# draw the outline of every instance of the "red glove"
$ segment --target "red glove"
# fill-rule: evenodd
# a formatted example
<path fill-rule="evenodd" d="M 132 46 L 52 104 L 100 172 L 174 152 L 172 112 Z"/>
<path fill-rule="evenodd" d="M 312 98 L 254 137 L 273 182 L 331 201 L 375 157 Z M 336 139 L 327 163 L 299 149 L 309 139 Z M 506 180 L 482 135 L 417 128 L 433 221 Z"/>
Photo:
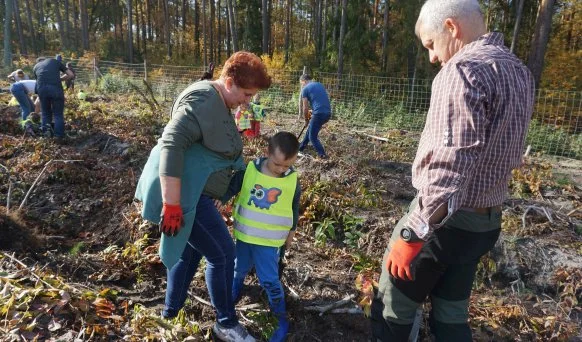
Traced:
<path fill-rule="evenodd" d="M 413 276 L 410 268 L 410 264 L 420 251 L 424 243 L 423 241 L 415 242 L 407 242 L 400 238 L 393 244 L 393 245 L 386 259 L 386 267 L 390 274 L 395 278 L 407 281 L 408 280 L 413 280 Z"/>
<path fill-rule="evenodd" d="M 161 233 L 164 233 L 170 236 L 175 236 L 182 227 L 184 223 L 183 214 L 182 209 L 180 205 L 174 205 L 168 204 L 164 202 L 163 205 L 159 227 Z"/>

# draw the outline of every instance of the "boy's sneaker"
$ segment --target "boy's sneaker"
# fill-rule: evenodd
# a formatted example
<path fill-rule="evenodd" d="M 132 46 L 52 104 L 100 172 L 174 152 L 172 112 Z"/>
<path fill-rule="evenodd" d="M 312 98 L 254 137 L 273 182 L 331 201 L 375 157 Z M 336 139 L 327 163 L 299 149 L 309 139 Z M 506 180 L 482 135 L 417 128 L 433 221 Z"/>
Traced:
<path fill-rule="evenodd" d="M 230 328 L 222 327 L 217 323 L 213 326 L 213 330 L 215 337 L 222 341 L 227 342 L 254 342 L 256 341 L 241 324 L 238 324 L 234 327 Z"/>

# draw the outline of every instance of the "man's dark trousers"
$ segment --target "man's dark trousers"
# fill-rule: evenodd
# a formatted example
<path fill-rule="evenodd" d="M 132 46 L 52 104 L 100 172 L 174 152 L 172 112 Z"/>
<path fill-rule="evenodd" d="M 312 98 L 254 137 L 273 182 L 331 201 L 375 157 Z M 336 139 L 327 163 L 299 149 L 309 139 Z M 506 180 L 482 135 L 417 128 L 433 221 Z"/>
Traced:
<path fill-rule="evenodd" d="M 37 90 L 41 105 L 42 116 L 41 121 L 43 133 L 52 128 L 53 121 L 54 119 L 54 133 L 55 137 L 64 137 L 65 126 L 64 121 L 64 93 L 62 87 L 58 87 L 53 85 L 45 85 Z"/>
<path fill-rule="evenodd" d="M 371 322 L 372 330 L 372 341 L 407 341 L 411 330 L 417 308 L 430 296 L 432 308 L 429 321 L 431 333 L 436 336 L 436 341 L 472 341 L 472 336 L 468 321 L 468 306 L 473 282 L 480 257 L 493 248 L 500 234 L 501 220 L 501 212 L 482 214 L 460 210 L 452 215 L 442 227 L 438 228 L 425 244 L 412 265 L 415 279 L 411 281 L 405 281 L 393 278 L 385 268 L 385 260 L 391 246 L 398 237 L 408 218 L 408 213 L 399 221 L 392 235 L 382 263 L 383 268 L 378 291 L 372 304 Z M 416 198 L 411 204 L 408 210 L 409 214 L 417 204 Z"/>

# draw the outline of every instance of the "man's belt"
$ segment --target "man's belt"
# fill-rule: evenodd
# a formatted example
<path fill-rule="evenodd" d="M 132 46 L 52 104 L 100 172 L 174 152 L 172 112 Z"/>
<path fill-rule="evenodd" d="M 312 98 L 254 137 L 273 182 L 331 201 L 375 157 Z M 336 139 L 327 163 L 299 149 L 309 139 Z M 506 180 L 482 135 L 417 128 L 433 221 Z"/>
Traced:
<path fill-rule="evenodd" d="M 501 212 L 501 205 L 497 205 L 499 206 L 486 207 L 482 208 L 477 208 L 461 207 L 460 210 L 481 214 L 485 214 L 496 213 Z"/>

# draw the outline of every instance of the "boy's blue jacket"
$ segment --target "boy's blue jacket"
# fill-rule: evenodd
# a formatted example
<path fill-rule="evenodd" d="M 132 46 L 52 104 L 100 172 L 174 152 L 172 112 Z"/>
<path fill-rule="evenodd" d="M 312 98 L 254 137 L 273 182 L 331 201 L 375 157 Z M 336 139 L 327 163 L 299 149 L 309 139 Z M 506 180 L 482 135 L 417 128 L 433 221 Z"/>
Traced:
<path fill-rule="evenodd" d="M 231 167 L 235 170 L 242 170 L 246 168 L 241 155 L 234 160 L 227 159 L 199 144 L 195 144 L 185 151 L 183 175 L 181 179 L 181 199 L 180 203 L 184 214 L 184 225 L 177 235 L 172 237 L 162 234 L 159 253 L 162 261 L 167 268 L 171 268 L 179 259 L 188 241 L 195 218 L 197 204 L 207 180 L 210 174 L 218 170 Z M 143 202 L 142 215 L 144 219 L 159 224 L 162 207 L 162 200 L 159 173 L 160 148 L 157 144 L 152 150 L 138 182 L 135 198 Z"/>

